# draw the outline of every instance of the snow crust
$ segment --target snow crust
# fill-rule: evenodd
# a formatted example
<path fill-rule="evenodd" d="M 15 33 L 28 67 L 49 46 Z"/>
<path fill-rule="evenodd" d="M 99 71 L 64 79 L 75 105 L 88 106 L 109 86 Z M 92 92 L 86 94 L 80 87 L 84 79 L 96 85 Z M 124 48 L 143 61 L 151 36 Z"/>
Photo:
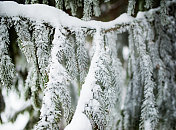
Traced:
<path fill-rule="evenodd" d="M 135 19 L 125 13 L 120 16 L 114 20 L 109 22 L 104 22 L 92 20 L 90 21 L 84 21 L 75 17 L 70 16 L 61 10 L 58 9 L 47 5 L 39 4 L 27 4 L 25 5 L 10 1 L 2 1 L 4 2 L 0 2 L 0 15 L 3 16 L 17 17 L 20 16 L 26 17 L 35 20 L 37 20 L 49 23 L 53 26 L 55 27 L 59 25 L 57 24 L 60 24 L 66 27 L 73 28 L 75 28 L 74 29 L 78 27 L 78 28 L 82 27 L 93 28 L 93 29 L 97 27 L 98 26 L 102 28 L 107 29 L 114 27 L 117 24 L 128 23 Z"/>

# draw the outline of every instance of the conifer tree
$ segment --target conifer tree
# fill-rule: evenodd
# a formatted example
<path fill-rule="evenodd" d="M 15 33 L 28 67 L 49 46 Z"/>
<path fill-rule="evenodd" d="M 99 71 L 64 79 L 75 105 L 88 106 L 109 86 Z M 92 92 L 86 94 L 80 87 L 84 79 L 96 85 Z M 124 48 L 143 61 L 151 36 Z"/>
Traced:
<path fill-rule="evenodd" d="M 8 104 L 7 97 L 10 91 L 14 91 L 27 102 L 24 107 L 16 111 L 9 117 L 9 121 L 13 122 L 17 120 L 18 115 L 25 112 L 29 113 L 29 119 L 24 129 L 47 130 L 56 130 L 60 129 L 71 130 L 135 130 L 139 129 L 150 130 L 163 130 L 167 129 L 172 130 L 176 130 L 176 57 L 176 4 L 176 0 L 160 0 L 156 1 L 150 0 L 128 0 L 126 7 L 126 12 L 118 17 L 114 20 L 107 22 L 98 21 L 92 19 L 98 19 L 109 8 L 121 5 L 120 1 L 108 0 L 101 1 L 96 0 L 24 0 L 25 5 L 14 2 L 0 2 L 0 115 L 8 112 L 6 109 Z M 128 48 L 128 58 L 125 58 L 125 53 L 125 48 Z M 4 116 L 0 116 L 0 123 L 4 123 Z"/>

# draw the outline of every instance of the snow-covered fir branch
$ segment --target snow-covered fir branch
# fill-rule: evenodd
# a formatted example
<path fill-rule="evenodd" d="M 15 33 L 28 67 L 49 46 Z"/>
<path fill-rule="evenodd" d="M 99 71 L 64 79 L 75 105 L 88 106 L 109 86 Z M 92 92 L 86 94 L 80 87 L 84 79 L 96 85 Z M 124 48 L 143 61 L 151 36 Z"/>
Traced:
<path fill-rule="evenodd" d="M 88 72 L 89 62 L 88 52 L 87 52 L 85 47 L 86 41 L 86 35 L 84 31 L 78 30 L 75 35 L 76 35 L 76 39 L 77 51 L 76 49 L 77 58 L 79 73 L 79 79 L 81 84 L 83 83 Z"/>
<path fill-rule="evenodd" d="M 50 43 L 49 39 L 50 31 L 49 27 L 48 27 L 43 24 L 39 22 L 37 23 L 38 22 L 34 23 L 34 29 L 33 36 L 32 36 L 36 45 L 37 51 L 36 49 L 36 54 L 38 59 L 38 63 L 40 71 L 40 72 L 44 78 L 46 76 L 48 64 L 49 64 L 50 50 Z"/>
<path fill-rule="evenodd" d="M 134 13 L 135 8 L 136 0 L 129 0 L 128 7 L 128 14 L 130 15 L 134 15 L 135 11 Z"/>
<path fill-rule="evenodd" d="M 58 56 L 61 50 L 60 49 L 63 44 L 67 41 L 64 40 L 66 40 L 64 35 L 62 35 L 62 32 L 58 27 L 55 31 L 55 33 L 53 43 L 53 47 L 51 51 L 51 59 L 49 75 L 49 81 L 45 90 L 44 89 L 43 105 L 42 105 L 40 118 L 41 118 L 38 124 L 35 129 L 54 129 L 54 130 L 59 128 L 59 124 L 58 124 L 64 117 L 64 120 L 68 123 L 70 120 L 72 113 L 71 103 L 71 99 L 67 89 L 67 85 L 68 85 L 71 78 L 68 74 L 66 68 L 59 62 L 60 60 L 60 56 Z"/>
<path fill-rule="evenodd" d="M 11 58 L 9 55 L 9 45 L 10 45 L 8 29 L 8 21 L 5 20 L 7 19 L 1 18 L 0 21 L 0 44 L 1 42 L 0 47 L 0 58 L 1 56 L 0 63 L 0 83 L 2 87 L 11 88 L 12 84 L 13 84 L 13 80 L 15 76 L 15 68 Z"/>
<path fill-rule="evenodd" d="M 139 77 L 140 79 L 141 84 L 140 85 L 144 87 L 144 100 L 142 104 L 141 117 L 142 120 L 140 128 L 148 129 L 147 127 L 149 127 L 149 129 L 154 129 L 156 128 L 158 121 L 158 109 L 156 106 L 156 100 L 154 94 L 155 83 L 154 82 L 152 77 L 153 73 L 153 68 L 150 56 L 147 53 L 145 42 L 146 33 L 148 30 L 144 27 L 146 26 L 138 24 L 136 25 L 134 24 L 133 34 L 134 44 L 137 48 L 136 51 L 138 55 L 139 64 L 139 72 L 141 76 Z M 145 124 L 148 123 L 147 125 Z"/>

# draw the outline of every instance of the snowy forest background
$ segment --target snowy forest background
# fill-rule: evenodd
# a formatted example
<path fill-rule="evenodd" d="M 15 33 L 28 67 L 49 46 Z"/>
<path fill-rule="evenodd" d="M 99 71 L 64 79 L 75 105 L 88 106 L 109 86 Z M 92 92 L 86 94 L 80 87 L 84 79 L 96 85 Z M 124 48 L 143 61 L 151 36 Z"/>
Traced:
<path fill-rule="evenodd" d="M 136 130 L 140 129 L 149 130 L 176 130 L 176 23 L 176 0 L 47 0 L 16 0 L 16 2 L 4 2 L 0 1 L 0 116 L 0 128 L 8 122 L 24 122 L 23 126 L 25 130 L 64 130 Z M 24 118 L 18 118 L 24 113 Z"/>

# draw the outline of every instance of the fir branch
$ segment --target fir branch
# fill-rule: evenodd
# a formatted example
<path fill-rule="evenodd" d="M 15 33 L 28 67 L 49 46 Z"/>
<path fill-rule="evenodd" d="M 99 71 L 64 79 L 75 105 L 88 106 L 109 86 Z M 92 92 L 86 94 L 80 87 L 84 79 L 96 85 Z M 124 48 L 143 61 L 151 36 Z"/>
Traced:
<path fill-rule="evenodd" d="M 9 51 L 8 49 L 10 42 L 9 40 L 8 27 L 7 28 L 5 21 L 6 23 L 5 19 L 2 18 L 0 22 L 1 23 L 0 26 L 0 54 L 1 59 L 0 60 L 0 81 L 2 85 L 3 86 L 7 88 L 11 88 L 12 84 L 13 84 L 13 80 L 15 76 L 15 68 L 13 63 L 12 62 L 8 52 Z"/>
<path fill-rule="evenodd" d="M 145 8 L 149 9 L 152 8 L 153 4 L 153 0 L 145 0 Z"/>
<path fill-rule="evenodd" d="M 35 44 L 36 51 L 35 52 L 36 58 L 37 62 L 36 60 L 36 65 L 38 69 L 39 76 L 41 76 L 42 80 L 41 85 L 41 89 L 44 89 L 44 87 L 47 82 L 46 78 L 47 76 L 48 70 L 47 70 L 49 62 L 50 52 L 50 33 L 49 35 L 50 31 L 49 28 L 43 24 L 39 22 L 35 22 L 37 23 L 34 23 L 34 28 L 33 37 Z"/>
<path fill-rule="evenodd" d="M 53 42 L 53 47 L 51 53 L 51 57 L 52 59 L 50 67 L 49 77 L 49 81 L 46 88 L 44 93 L 43 104 L 41 110 L 40 120 L 35 128 L 36 129 L 44 129 L 42 128 L 49 129 L 58 129 L 58 122 L 64 117 L 68 124 L 69 120 L 70 122 L 70 117 L 72 112 L 70 95 L 68 93 L 67 86 L 70 79 L 70 77 L 67 73 L 65 68 L 58 62 L 58 53 L 62 44 L 65 43 L 65 39 L 59 29 L 57 29 L 55 33 L 54 39 Z"/>
<path fill-rule="evenodd" d="M 86 41 L 86 37 L 85 33 L 80 30 L 77 32 L 76 33 L 76 42 L 77 48 L 76 52 L 78 65 L 79 71 L 79 79 L 81 84 L 83 83 L 88 72 L 89 59 L 88 54 L 85 47 Z"/>
<path fill-rule="evenodd" d="M 135 10 L 136 0 L 129 0 L 128 7 L 128 11 L 127 11 L 129 15 L 134 15 L 135 12 L 133 11 Z"/>
<path fill-rule="evenodd" d="M 154 90 L 155 84 L 152 77 L 153 72 L 153 68 L 150 56 L 147 53 L 146 49 L 145 40 L 146 36 L 144 35 L 147 34 L 142 32 L 148 31 L 147 30 L 145 24 L 143 23 L 144 24 L 139 24 L 135 25 L 136 29 L 133 30 L 135 43 L 135 46 L 137 46 L 137 50 L 139 54 L 139 60 L 141 80 L 141 84 L 144 85 L 144 100 L 142 105 L 141 118 L 142 122 L 141 120 L 140 128 L 149 129 L 146 127 L 150 127 L 150 129 L 156 129 L 156 128 L 158 121 L 158 109 L 156 106 L 156 102 L 154 94 Z"/>

